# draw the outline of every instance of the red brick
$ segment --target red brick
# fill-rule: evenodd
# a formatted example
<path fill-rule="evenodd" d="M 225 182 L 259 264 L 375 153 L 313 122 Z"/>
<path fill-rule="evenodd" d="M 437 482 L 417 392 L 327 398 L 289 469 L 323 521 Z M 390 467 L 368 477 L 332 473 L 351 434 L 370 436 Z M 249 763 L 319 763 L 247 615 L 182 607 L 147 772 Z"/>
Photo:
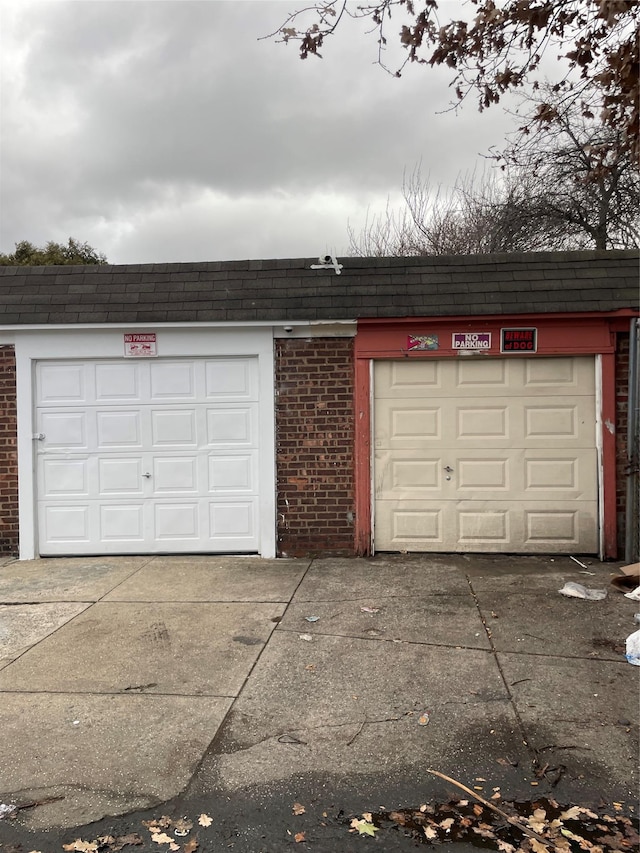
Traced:
<path fill-rule="evenodd" d="M 2 499 L 0 518 L 0 554 L 16 554 L 18 550 L 18 480 L 17 457 L 17 423 L 15 367 L 15 354 L 13 346 L 0 346 L 0 387 L 2 391 L 0 398 L 0 481 L 2 485 L 0 492 Z"/>
<path fill-rule="evenodd" d="M 355 553 L 353 526 L 354 503 L 354 475 L 353 340 L 341 338 L 276 340 L 276 409 L 278 552 L 281 556 L 351 555 Z"/>

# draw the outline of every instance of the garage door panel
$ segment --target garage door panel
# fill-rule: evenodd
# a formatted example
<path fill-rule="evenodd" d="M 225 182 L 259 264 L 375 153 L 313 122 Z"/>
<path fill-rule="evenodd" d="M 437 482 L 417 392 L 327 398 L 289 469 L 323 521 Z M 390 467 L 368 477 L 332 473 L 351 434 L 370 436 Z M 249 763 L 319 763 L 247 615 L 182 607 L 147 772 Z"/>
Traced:
<path fill-rule="evenodd" d="M 254 536 L 257 522 L 257 502 L 253 500 L 246 500 L 242 501 L 225 501 L 209 502 L 209 513 L 210 535 L 212 539 L 219 539 L 226 540 L 230 546 L 233 541 L 240 544 L 245 540 L 250 539 Z"/>
<path fill-rule="evenodd" d="M 440 361 L 438 369 L 417 359 L 401 363 L 395 372 L 388 363 L 375 364 L 375 385 L 374 418 L 374 447 L 375 547 L 380 550 L 556 551 L 597 551 L 597 454 L 595 446 L 595 372 L 592 358 L 514 359 L 485 359 Z M 421 382 L 421 370 L 426 369 L 426 382 Z"/>
<path fill-rule="evenodd" d="M 553 551 L 559 549 L 566 551 L 575 550 L 586 552 L 596 552 L 598 547 L 598 538 L 597 523 L 589 503 L 585 502 L 574 502 L 570 507 L 562 503 L 556 504 L 547 502 L 538 508 L 527 509 L 524 516 L 525 542 L 532 549 Z"/>
<path fill-rule="evenodd" d="M 154 511 L 153 519 L 156 539 L 161 542 L 167 542 L 171 540 L 183 541 L 188 540 L 192 542 L 201 540 L 201 534 L 199 516 L 199 505 L 197 501 L 188 502 L 183 501 L 179 502 L 156 502 L 153 507 Z"/>
<path fill-rule="evenodd" d="M 175 410 L 152 409 L 150 413 L 151 421 L 151 448 L 156 449 L 182 447 L 197 447 L 197 414 L 194 408 Z"/>
<path fill-rule="evenodd" d="M 117 495 L 143 496 L 143 461 L 140 456 L 120 457 L 109 456 L 97 459 L 98 475 L 97 485 L 99 497 L 113 497 Z"/>
<path fill-rule="evenodd" d="M 510 409 L 506 404 L 488 405 L 485 399 L 463 407 L 457 407 L 456 414 L 455 432 L 449 434 L 460 440 L 475 442 L 479 440 L 488 439 L 492 441 L 499 440 L 508 440 L 511 436 Z"/>
<path fill-rule="evenodd" d="M 425 394 L 437 394 L 442 387 L 442 362 L 429 360 L 424 369 L 419 375 L 412 367 L 412 361 L 399 361 L 397 362 L 381 362 L 377 364 L 374 378 L 375 396 L 380 399 L 392 399 L 396 398 L 409 399 L 413 397 L 424 398 Z"/>
<path fill-rule="evenodd" d="M 159 401 L 168 402 L 176 400 L 196 400 L 197 396 L 196 385 L 196 364 L 191 361 L 173 361 L 155 360 L 149 364 L 150 378 L 150 398 L 151 402 Z"/>
<path fill-rule="evenodd" d="M 88 449 L 90 442 L 90 435 L 91 425 L 88 421 L 88 417 L 86 411 L 67 411 L 54 410 L 41 412 L 37 420 L 37 431 L 46 439 L 46 447 L 50 449 L 63 448 L 75 451 Z"/>
<path fill-rule="evenodd" d="M 441 483 L 442 461 L 440 457 L 430 457 L 422 456 L 410 451 L 403 451 L 395 453 L 376 451 L 376 477 L 375 492 L 377 498 L 409 499 L 424 496 L 428 493 L 441 490 Z"/>
<path fill-rule="evenodd" d="M 595 441 L 595 421 L 593 409 L 594 395 L 590 397 L 564 398 L 562 402 L 533 404 L 525 400 L 522 403 L 524 415 L 524 442 L 530 446 L 536 442 L 547 441 L 571 443 L 572 446 L 594 447 Z"/>
<path fill-rule="evenodd" d="M 381 540 L 389 543 L 389 548 L 396 550 L 447 550 L 445 539 L 445 520 L 443 507 L 434 502 L 384 501 L 384 511 L 380 513 L 376 534 L 380 536 Z"/>
<path fill-rule="evenodd" d="M 143 553 L 236 550 L 257 552 L 259 540 L 259 443 L 258 358 L 252 357 L 118 361 L 39 363 L 36 367 L 36 425 L 45 438 L 35 443 L 37 472 L 39 548 L 41 554 Z"/>
<path fill-rule="evenodd" d="M 54 504 L 44 503 L 40 509 L 39 518 L 39 528 L 41 539 L 51 543 L 57 543 L 64 546 L 71 544 L 87 544 L 91 541 L 90 508 L 87 504 L 78 504 L 58 503 Z"/>
<path fill-rule="evenodd" d="M 43 460 L 38 485 L 40 494 L 46 497 L 63 496 L 88 497 L 90 479 L 88 470 L 89 462 L 87 457 L 76 459 L 48 457 Z"/>
<path fill-rule="evenodd" d="M 100 504 L 98 507 L 100 527 L 98 541 L 124 545 L 135 542 L 143 544 L 145 537 L 145 517 L 144 506 L 142 502 L 133 503 L 118 503 Z"/>
<path fill-rule="evenodd" d="M 468 397 L 462 403 L 456 398 L 426 396 L 422 404 L 414 400 L 401 401 L 391 400 L 387 406 L 380 405 L 376 414 L 374 428 L 374 447 L 407 448 L 441 446 L 455 447 L 459 444 L 473 446 L 486 440 L 494 447 L 546 447 L 551 440 L 557 445 L 593 447 L 595 443 L 594 394 L 589 397 L 566 398 L 555 402 L 543 401 L 536 403 L 524 396 L 498 397 Z"/>
<path fill-rule="evenodd" d="M 142 388 L 143 382 L 139 363 L 134 362 L 130 363 L 115 363 L 95 364 L 94 369 L 95 393 L 95 401 L 99 403 L 139 403 L 143 402 Z"/>
<path fill-rule="evenodd" d="M 509 507 L 492 504 L 488 505 L 484 502 L 479 501 L 467 509 L 459 507 L 456 510 L 457 536 L 458 542 L 464 546 L 482 547 L 491 549 L 497 546 L 503 549 L 508 548 L 513 536 L 511 525 L 516 520 Z"/>
<path fill-rule="evenodd" d="M 525 390 L 528 397 L 573 395 L 582 396 L 592 396 L 594 383 L 594 359 L 534 358 L 519 357 L 502 359 L 488 358 L 459 358 L 448 360 L 429 360 L 427 365 L 423 359 L 404 360 L 400 362 L 380 362 L 376 364 L 374 388 L 375 399 L 409 399 L 414 397 L 423 398 L 426 394 L 438 396 L 457 397 L 475 396 L 489 392 L 493 395 L 500 395 L 500 388 L 509 396 L 519 389 Z M 413 368 L 416 362 L 425 368 L 424 376 Z"/>
<path fill-rule="evenodd" d="M 508 491 L 511 487 L 509 474 L 510 470 L 509 459 L 496 457 L 486 458 L 457 458 L 456 463 L 456 485 L 458 491 Z"/>
<path fill-rule="evenodd" d="M 208 492 L 257 492 L 257 454 L 230 455 L 210 455 L 208 459 Z"/>
<path fill-rule="evenodd" d="M 252 446 L 256 440 L 257 432 L 257 406 L 231 407 L 222 406 L 218 408 L 207 408 L 207 445 L 210 447 L 230 444 Z"/>
<path fill-rule="evenodd" d="M 121 409 L 113 411 L 95 411 L 96 450 L 131 449 L 135 448 L 142 449 L 142 437 L 143 433 L 142 414 L 140 410 L 128 409 Z"/>
<path fill-rule="evenodd" d="M 84 365 L 76 362 L 40 365 L 36 377 L 36 391 L 38 400 L 46 404 L 64 403 L 71 404 L 79 404 L 88 402 L 86 384 L 86 373 Z"/>
<path fill-rule="evenodd" d="M 205 362 L 205 396 L 207 400 L 215 400 L 219 402 L 225 402 L 243 400 L 248 400 L 258 401 L 257 376 L 250 359 L 237 359 L 219 359 Z"/>
<path fill-rule="evenodd" d="M 493 360 L 489 361 L 469 359 L 467 360 L 461 359 L 449 364 L 447 372 L 451 377 L 456 393 L 466 393 L 474 395 L 480 390 L 490 389 L 492 394 L 498 393 L 500 388 L 508 388 L 509 378 L 508 363 L 503 360 Z"/>
<path fill-rule="evenodd" d="M 597 457 L 595 449 L 579 449 L 569 455 L 559 450 L 551 450 L 527 451 L 524 461 L 524 490 L 532 500 L 539 499 L 540 492 L 546 492 L 550 498 L 569 500 L 592 499 L 594 494 L 594 485 L 597 481 Z"/>
<path fill-rule="evenodd" d="M 529 395 L 541 391 L 546 395 L 561 394 L 569 393 L 574 394 L 584 393 L 589 394 L 594 382 L 594 363 L 591 359 L 549 358 L 524 359 L 524 377 L 523 384 Z"/>
<path fill-rule="evenodd" d="M 153 496 L 165 496 L 169 494 L 188 494 L 195 495 L 199 493 L 198 472 L 198 457 L 194 455 L 184 455 L 178 456 L 165 455 L 161 456 L 154 456 L 150 464 L 152 473 L 150 480 Z"/>

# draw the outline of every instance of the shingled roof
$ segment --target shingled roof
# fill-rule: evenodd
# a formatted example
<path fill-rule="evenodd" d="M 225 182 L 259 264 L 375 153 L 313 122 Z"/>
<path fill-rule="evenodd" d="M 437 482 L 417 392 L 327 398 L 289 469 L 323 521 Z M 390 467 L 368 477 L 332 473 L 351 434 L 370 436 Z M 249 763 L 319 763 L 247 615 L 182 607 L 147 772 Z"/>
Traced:
<path fill-rule="evenodd" d="M 89 266 L 0 267 L 0 326 L 65 324 L 266 321 L 275 322 L 418 316 L 448 316 L 574 312 L 606 312 L 639 307 L 639 253 L 635 250 L 546 253 L 396 258 L 343 258 L 341 276 L 330 270 L 309 269 L 318 259 L 260 260 L 219 262 Z"/>

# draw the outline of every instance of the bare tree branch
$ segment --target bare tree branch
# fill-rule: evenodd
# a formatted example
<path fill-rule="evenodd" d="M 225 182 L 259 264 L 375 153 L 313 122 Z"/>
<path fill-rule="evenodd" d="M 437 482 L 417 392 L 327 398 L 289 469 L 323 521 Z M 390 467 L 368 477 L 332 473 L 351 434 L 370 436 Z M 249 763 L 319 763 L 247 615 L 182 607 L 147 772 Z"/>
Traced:
<path fill-rule="evenodd" d="M 619 142 L 619 133 L 585 118 L 576 104 L 557 103 L 558 120 L 553 124 L 540 126 L 536 132 L 520 131 L 505 151 L 494 155 L 501 168 L 459 177 L 454 187 L 448 192 L 433 186 L 428 175 L 425 179 L 419 166 L 403 179 L 404 206 L 395 211 L 388 202 L 383 215 L 369 215 L 359 233 L 349 226 L 350 253 L 358 256 L 464 254 L 593 248 L 601 249 L 638 247 L 640 241 L 638 202 L 640 195 L 640 171 Z M 526 101 L 529 111 L 537 109 L 537 101 Z M 554 92 L 544 92 L 552 103 Z"/>
<path fill-rule="evenodd" d="M 471 0 L 465 6 L 466 16 L 441 24 L 438 18 L 439 0 L 378 0 L 349 9 L 344 0 L 324 0 L 294 11 L 271 37 L 283 42 L 298 41 L 301 58 L 319 54 L 319 49 L 348 17 L 369 19 L 378 42 L 378 63 L 398 78 L 407 62 L 448 66 L 452 72 L 452 84 L 459 102 L 475 92 L 480 112 L 497 103 L 506 92 L 528 85 L 535 91 L 541 85 L 536 75 L 545 52 L 556 51 L 558 73 L 552 91 L 579 106 L 584 116 L 620 133 L 618 145 L 636 161 L 639 154 L 640 120 L 638 106 L 640 95 L 640 3 L 636 0 Z M 386 64 L 387 35 L 396 12 L 400 15 L 399 44 L 407 53 L 394 71 Z M 541 100 L 535 113 L 529 117 L 529 128 L 556 124 L 558 116 L 553 102 Z"/>

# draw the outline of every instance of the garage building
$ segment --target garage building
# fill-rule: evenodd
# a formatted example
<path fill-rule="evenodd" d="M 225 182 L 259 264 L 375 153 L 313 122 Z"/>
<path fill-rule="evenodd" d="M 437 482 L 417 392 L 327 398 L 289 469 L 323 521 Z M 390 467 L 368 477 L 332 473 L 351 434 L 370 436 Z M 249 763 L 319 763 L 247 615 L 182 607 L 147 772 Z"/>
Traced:
<path fill-rule="evenodd" d="M 345 258 L 327 265 L 311 259 L 82 267 L 0 267 L 0 550 L 22 556 L 149 553 L 253 553 L 262 555 L 365 554 L 377 551 L 581 553 L 612 557 L 638 551 L 633 519 L 637 509 L 637 382 L 638 252 L 615 251 L 415 258 Z"/>

